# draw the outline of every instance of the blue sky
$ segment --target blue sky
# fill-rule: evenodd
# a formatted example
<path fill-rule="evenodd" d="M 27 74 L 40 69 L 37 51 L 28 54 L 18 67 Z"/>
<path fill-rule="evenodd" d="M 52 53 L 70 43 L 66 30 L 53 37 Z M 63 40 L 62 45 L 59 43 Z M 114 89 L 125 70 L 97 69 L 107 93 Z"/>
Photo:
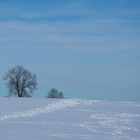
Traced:
<path fill-rule="evenodd" d="M 38 89 L 35 93 L 35 96 L 45 96 L 50 88 L 54 87 L 64 92 L 64 95 L 69 98 L 83 98 L 113 100 L 129 100 L 140 101 L 140 23 L 140 1 L 138 0 L 92 0 L 15 0 L 0 0 L 0 77 L 2 77 L 9 69 L 19 64 L 34 72 L 38 75 Z M 1 96 L 6 95 L 7 91 L 2 78 L 0 80 L 0 92 Z"/>

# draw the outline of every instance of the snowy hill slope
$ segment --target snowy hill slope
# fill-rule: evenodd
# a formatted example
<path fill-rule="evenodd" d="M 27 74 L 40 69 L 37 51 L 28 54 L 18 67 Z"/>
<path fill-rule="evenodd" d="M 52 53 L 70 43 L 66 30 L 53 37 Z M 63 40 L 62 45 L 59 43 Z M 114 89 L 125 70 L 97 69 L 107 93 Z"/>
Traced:
<path fill-rule="evenodd" d="M 0 140 L 94 140 L 92 139 L 99 140 L 140 140 L 140 103 L 128 102 L 115 102 L 105 101 L 83 100 L 70 99 L 58 100 L 39 99 L 27 98 L 0 98 Z"/>

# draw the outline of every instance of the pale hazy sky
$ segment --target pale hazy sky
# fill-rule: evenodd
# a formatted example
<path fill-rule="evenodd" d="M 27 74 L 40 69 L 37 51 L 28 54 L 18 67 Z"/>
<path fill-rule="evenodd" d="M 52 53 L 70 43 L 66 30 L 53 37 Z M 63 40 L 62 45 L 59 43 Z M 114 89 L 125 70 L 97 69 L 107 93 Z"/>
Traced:
<path fill-rule="evenodd" d="M 0 78 L 0 93 L 2 96 L 7 94 L 7 90 L 2 79 L 5 72 L 17 65 L 22 65 L 26 68 L 32 71 L 38 75 L 38 89 L 35 93 L 35 96 L 45 96 L 50 88 L 54 87 L 64 92 L 64 95 L 69 98 L 81 98 L 125 100 L 135 100 L 140 101 L 140 0 L 0 0 Z"/>

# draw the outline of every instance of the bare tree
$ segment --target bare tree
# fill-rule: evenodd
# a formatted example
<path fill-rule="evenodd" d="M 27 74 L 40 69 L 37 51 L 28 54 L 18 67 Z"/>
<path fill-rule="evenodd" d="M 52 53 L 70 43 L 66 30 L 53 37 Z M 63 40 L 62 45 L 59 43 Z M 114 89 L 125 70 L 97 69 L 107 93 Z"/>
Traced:
<path fill-rule="evenodd" d="M 59 98 L 64 98 L 63 92 L 59 92 Z"/>
<path fill-rule="evenodd" d="M 63 93 L 58 91 L 57 89 L 53 88 L 48 92 L 48 98 L 64 98 L 64 97 Z"/>
<path fill-rule="evenodd" d="M 30 71 L 26 69 L 19 65 L 9 70 L 5 75 L 3 79 L 6 81 L 6 85 L 9 91 L 10 95 L 12 95 L 20 97 L 30 97 L 32 92 L 36 89 L 37 84 L 37 80 L 36 80 L 37 78 L 35 74 L 30 72 Z"/>

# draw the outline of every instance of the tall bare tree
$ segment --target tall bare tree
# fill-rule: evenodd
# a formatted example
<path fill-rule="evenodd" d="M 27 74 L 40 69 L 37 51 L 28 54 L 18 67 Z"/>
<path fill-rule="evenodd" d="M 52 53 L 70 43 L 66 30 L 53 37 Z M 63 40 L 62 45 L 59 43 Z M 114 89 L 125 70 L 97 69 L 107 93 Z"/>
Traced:
<path fill-rule="evenodd" d="M 6 81 L 6 85 L 9 91 L 10 95 L 12 95 L 20 97 L 30 97 L 32 92 L 36 89 L 37 85 L 37 79 L 36 75 L 23 67 L 19 65 L 17 65 L 17 66 L 11 69 L 5 74 L 4 79 Z"/>

